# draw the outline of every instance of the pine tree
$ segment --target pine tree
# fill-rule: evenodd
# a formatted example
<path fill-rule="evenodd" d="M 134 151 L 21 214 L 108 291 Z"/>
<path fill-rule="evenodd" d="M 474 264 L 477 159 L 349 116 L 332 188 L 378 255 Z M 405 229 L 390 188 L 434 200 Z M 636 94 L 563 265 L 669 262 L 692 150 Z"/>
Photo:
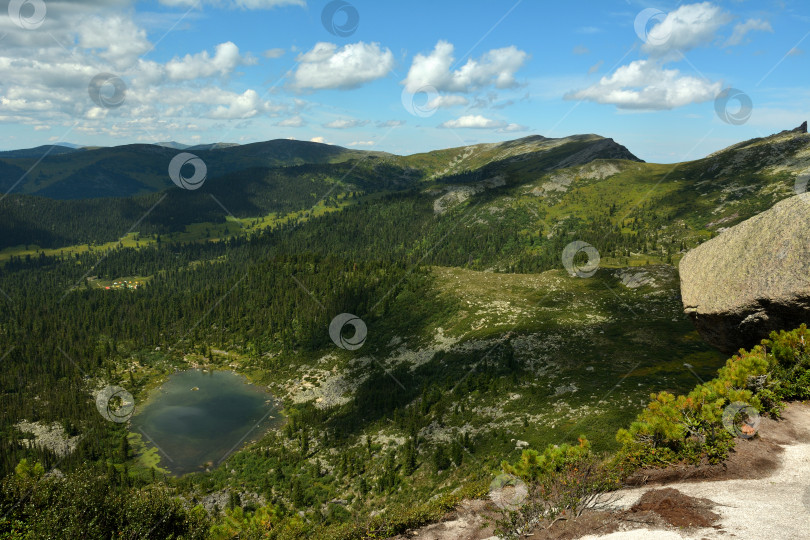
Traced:
<path fill-rule="evenodd" d="M 434 450 L 433 456 L 433 465 L 436 470 L 446 470 L 450 465 L 450 459 L 448 458 L 446 450 L 444 445 L 438 444 Z"/>
<path fill-rule="evenodd" d="M 417 469 L 417 453 L 414 440 L 411 437 L 406 443 L 403 458 L 403 474 L 410 476 Z"/>
<path fill-rule="evenodd" d="M 127 434 L 124 434 L 121 439 L 119 448 L 121 460 L 125 462 L 129 459 L 130 449 Z"/>
<path fill-rule="evenodd" d="M 309 440 L 308 435 L 305 430 L 302 430 L 300 437 L 301 437 L 301 452 L 303 456 L 307 456 L 309 453 Z"/>
<path fill-rule="evenodd" d="M 450 456 L 453 462 L 457 466 L 461 466 L 463 459 L 463 447 L 459 441 L 454 441 L 451 446 L 450 452 Z"/>

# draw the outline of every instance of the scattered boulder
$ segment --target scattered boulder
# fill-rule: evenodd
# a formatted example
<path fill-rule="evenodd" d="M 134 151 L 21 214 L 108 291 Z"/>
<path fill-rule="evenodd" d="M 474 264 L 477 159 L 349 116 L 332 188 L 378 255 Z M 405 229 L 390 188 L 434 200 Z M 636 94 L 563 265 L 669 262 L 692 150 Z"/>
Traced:
<path fill-rule="evenodd" d="M 687 253 L 680 262 L 681 294 L 685 313 L 689 315 L 701 335 L 706 341 L 726 354 L 734 354 L 741 348 L 750 348 L 775 330 L 790 329 L 810 321 L 810 192 L 780 201 L 770 209 L 731 228 Z"/>
<path fill-rule="evenodd" d="M 56 468 L 53 469 L 44 474 L 44 478 L 49 478 L 56 479 L 60 480 L 65 478 L 65 477 L 64 473 L 60 470 Z"/>
<path fill-rule="evenodd" d="M 515 448 L 516 450 L 520 450 L 528 448 L 530 446 L 528 442 L 526 441 L 511 439 L 510 442 L 514 442 L 515 444 Z"/>
<path fill-rule="evenodd" d="M 635 289 L 647 285 L 651 285 L 655 284 L 654 278 L 646 271 L 642 269 L 638 270 L 637 271 L 629 268 L 618 271 L 616 275 L 624 286 L 631 289 Z"/>

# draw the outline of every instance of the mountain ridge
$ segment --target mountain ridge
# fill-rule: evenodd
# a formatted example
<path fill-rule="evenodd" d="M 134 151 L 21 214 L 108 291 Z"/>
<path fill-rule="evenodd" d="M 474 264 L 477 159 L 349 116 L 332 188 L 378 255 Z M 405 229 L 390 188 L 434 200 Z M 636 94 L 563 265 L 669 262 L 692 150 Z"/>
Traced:
<path fill-rule="evenodd" d="M 595 135 L 576 135 L 557 139 L 534 136 L 498 143 L 492 143 L 437 150 L 431 152 L 401 156 L 385 152 L 349 149 L 341 146 L 305 141 L 278 139 L 241 145 L 229 143 L 218 143 L 190 146 L 174 143 L 144 144 L 140 143 L 78 150 L 55 146 L 46 146 L 0 153 L 0 191 L 34 195 L 57 199 L 79 199 L 129 196 L 159 191 L 172 185 L 167 173 L 168 164 L 178 152 L 194 152 L 206 163 L 209 177 L 231 173 L 241 169 L 335 163 L 372 158 L 387 160 L 395 165 L 420 170 L 432 179 L 463 170 L 477 169 L 494 162 L 548 151 L 567 144 L 594 144 L 598 146 L 568 164 L 596 157 L 613 157 L 641 161 L 626 148 L 612 140 Z M 30 171 L 19 185 L 20 171 Z"/>
<path fill-rule="evenodd" d="M 589 221 L 605 211 L 624 236 L 637 230 L 643 206 L 659 209 L 656 237 L 672 239 L 663 256 L 676 256 L 682 243 L 688 246 L 764 210 L 793 192 L 797 174 L 810 163 L 810 135 L 790 132 L 738 143 L 725 151 L 693 161 L 669 165 L 645 163 L 612 139 L 590 134 L 553 139 L 535 135 L 505 142 L 466 146 L 404 156 L 375 152 L 355 151 L 311 142 L 280 140 L 198 152 L 207 165 L 208 179 L 199 190 L 184 193 L 168 180 L 167 166 L 178 151 L 150 144 L 88 150 L 45 158 L 39 166 L 66 168 L 61 182 L 31 174 L 34 194 L 11 194 L 0 201 L 0 219 L 12 232 L 0 246 L 0 250 L 24 244 L 47 249 L 121 240 L 121 235 L 165 193 L 173 208 L 161 205 L 141 222 L 140 233 L 179 234 L 195 223 L 234 233 L 217 225 L 235 219 L 250 227 L 264 227 L 288 219 L 306 219 L 311 212 L 335 211 L 373 197 L 398 193 L 412 197 L 432 197 L 430 204 L 437 216 L 472 199 L 482 201 L 492 214 L 479 218 L 500 227 L 499 219 L 517 220 L 522 231 L 542 231 L 543 236 L 554 235 L 573 220 Z M 37 161 L 31 158 L 24 160 L 0 160 L 0 179 L 17 179 Z M 69 216 L 91 212 L 97 216 L 94 228 L 88 228 Z M 67 168 L 75 159 L 85 167 Z M 81 198 L 89 191 L 93 198 Z"/>

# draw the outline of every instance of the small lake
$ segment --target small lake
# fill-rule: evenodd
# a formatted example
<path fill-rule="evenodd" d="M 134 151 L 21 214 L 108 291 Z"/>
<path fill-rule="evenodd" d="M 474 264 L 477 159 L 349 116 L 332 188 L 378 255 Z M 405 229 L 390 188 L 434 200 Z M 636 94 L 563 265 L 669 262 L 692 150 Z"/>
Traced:
<path fill-rule="evenodd" d="M 132 431 L 141 435 L 148 446 L 156 445 L 160 451 L 160 466 L 177 475 L 201 471 L 211 465 L 215 466 L 246 442 L 257 439 L 269 428 L 280 426 L 282 419 L 271 394 L 262 388 L 251 384 L 244 377 L 232 372 L 194 369 L 174 374 L 160 387 L 153 392 L 132 418 Z"/>

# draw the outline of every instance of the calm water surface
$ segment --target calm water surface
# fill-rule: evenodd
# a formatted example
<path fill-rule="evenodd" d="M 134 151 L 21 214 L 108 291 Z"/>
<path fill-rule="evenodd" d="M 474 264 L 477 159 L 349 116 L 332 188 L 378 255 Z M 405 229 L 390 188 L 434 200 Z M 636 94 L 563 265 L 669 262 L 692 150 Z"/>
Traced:
<path fill-rule="evenodd" d="M 153 442 L 160 450 L 160 466 L 178 475 L 203 470 L 208 465 L 218 465 L 224 457 L 246 442 L 258 438 L 269 428 L 279 426 L 282 420 L 271 394 L 262 388 L 248 383 L 245 378 L 232 372 L 220 371 L 205 372 L 195 369 L 174 374 L 160 388 L 156 389 L 132 419 L 133 431 L 142 435 L 145 443 Z"/>

